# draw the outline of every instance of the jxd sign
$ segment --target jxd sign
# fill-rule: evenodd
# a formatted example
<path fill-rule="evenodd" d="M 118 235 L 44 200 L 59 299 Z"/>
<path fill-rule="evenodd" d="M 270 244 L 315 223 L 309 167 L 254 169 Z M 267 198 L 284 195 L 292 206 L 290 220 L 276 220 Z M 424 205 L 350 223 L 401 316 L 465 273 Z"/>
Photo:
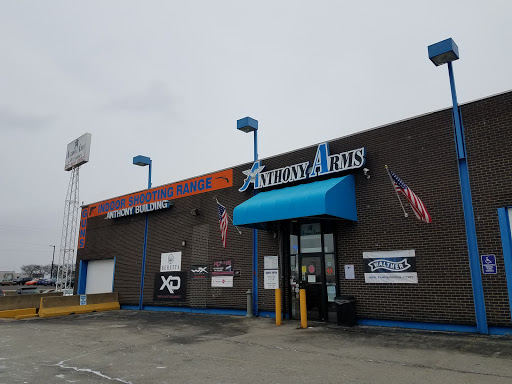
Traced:
<path fill-rule="evenodd" d="M 155 274 L 154 289 L 154 301 L 159 301 L 182 302 L 186 301 L 186 290 L 187 272 L 159 272 Z"/>

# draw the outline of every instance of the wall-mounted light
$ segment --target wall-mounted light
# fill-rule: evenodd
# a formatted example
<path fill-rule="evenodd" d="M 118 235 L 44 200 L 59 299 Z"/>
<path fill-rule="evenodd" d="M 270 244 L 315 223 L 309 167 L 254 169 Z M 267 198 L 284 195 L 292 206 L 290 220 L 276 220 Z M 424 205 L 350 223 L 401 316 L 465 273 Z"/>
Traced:
<path fill-rule="evenodd" d="M 370 175 L 369 174 L 370 170 L 368 168 L 364 168 L 363 171 L 365 177 L 366 175 L 367 179 L 370 179 Z"/>
<path fill-rule="evenodd" d="M 197 209 L 192 209 L 190 212 L 191 215 L 194 216 L 198 216 L 199 214 L 199 209 L 195 208 Z"/>
<path fill-rule="evenodd" d="M 184 239 L 181 243 L 182 246 L 186 246 L 186 242 Z"/>

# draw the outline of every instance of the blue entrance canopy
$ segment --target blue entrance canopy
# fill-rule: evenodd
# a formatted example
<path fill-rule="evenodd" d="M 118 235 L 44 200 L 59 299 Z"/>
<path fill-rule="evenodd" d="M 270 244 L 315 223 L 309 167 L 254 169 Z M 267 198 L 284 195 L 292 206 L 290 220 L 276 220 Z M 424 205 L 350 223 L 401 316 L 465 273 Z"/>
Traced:
<path fill-rule="evenodd" d="M 233 224 L 239 226 L 254 227 L 261 223 L 304 217 L 312 217 L 316 216 L 333 217 L 357 221 L 355 189 L 355 180 L 353 175 L 348 175 L 343 177 L 331 179 L 260 193 L 236 207 L 233 213 Z"/>

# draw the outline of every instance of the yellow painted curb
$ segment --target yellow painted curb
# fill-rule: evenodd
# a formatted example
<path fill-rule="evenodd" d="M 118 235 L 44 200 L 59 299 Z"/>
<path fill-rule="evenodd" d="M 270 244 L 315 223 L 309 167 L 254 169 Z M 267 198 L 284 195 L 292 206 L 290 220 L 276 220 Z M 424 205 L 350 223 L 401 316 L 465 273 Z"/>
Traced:
<path fill-rule="evenodd" d="M 26 319 L 31 318 L 38 317 L 38 315 L 36 314 L 28 314 L 26 315 L 20 315 L 15 317 L 16 320 Z"/>
<path fill-rule="evenodd" d="M 119 310 L 120 306 L 118 302 L 109 302 L 111 303 L 90 304 L 86 305 L 70 306 L 63 307 L 47 308 L 41 307 L 39 311 L 39 317 L 48 317 L 68 315 L 74 313 L 76 314 L 93 312 L 96 311 Z"/>
<path fill-rule="evenodd" d="M 16 318 L 17 316 L 30 315 L 35 315 L 36 313 L 36 308 L 22 308 L 24 309 L 20 309 L 8 310 L 0 311 L 0 318 Z"/>

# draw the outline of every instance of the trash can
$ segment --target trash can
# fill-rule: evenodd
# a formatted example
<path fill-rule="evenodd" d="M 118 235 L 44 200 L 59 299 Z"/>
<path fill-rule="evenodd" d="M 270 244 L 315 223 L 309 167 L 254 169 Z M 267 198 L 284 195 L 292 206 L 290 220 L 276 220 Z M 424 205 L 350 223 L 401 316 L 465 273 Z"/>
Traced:
<path fill-rule="evenodd" d="M 355 305 L 356 301 L 355 297 L 351 296 L 340 296 L 335 298 L 334 302 L 336 306 L 337 318 L 337 326 L 353 326 L 356 324 Z"/>

